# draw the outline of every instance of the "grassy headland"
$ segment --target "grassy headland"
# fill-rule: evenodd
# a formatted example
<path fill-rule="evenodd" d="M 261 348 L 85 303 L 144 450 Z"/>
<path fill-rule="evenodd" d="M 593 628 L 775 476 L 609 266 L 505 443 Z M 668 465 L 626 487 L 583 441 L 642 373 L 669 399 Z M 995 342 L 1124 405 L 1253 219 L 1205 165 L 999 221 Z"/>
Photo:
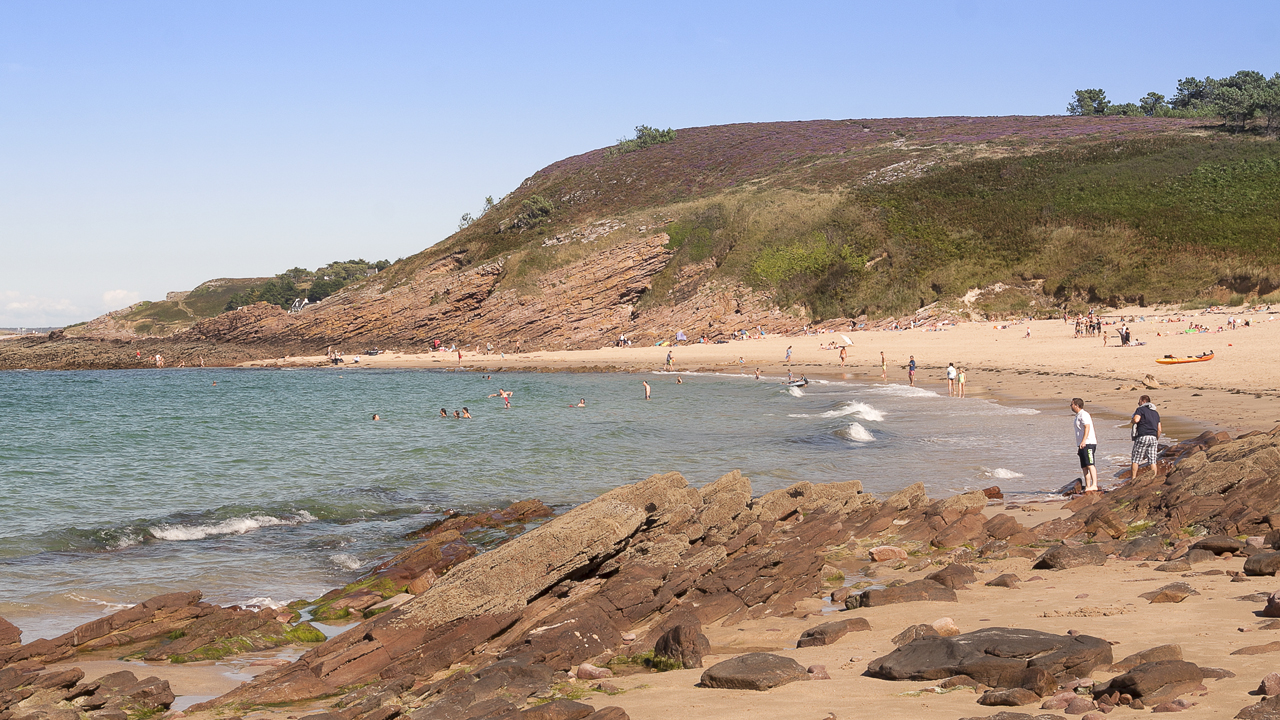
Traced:
<path fill-rule="evenodd" d="M 449 240 L 392 266 L 375 280 L 386 290 L 406 282 L 422 269 L 445 260 L 458 269 L 505 257 L 509 282 L 575 261 L 595 249 L 566 247 L 560 239 L 575 228 L 608 219 L 628 222 L 633 230 L 667 231 L 674 254 L 640 307 L 678 303 L 708 279 L 736 280 L 770 293 L 781 308 L 802 307 L 813 318 L 900 315 L 1000 282 L 1020 290 L 990 299 L 979 309 L 998 314 L 1032 313 L 1093 303 L 1243 300 L 1280 290 L 1280 142 L 1229 134 L 1211 118 L 1011 117 L 860 120 L 749 124 L 682 129 L 667 141 L 622 154 L 601 148 L 545 167 Z"/>

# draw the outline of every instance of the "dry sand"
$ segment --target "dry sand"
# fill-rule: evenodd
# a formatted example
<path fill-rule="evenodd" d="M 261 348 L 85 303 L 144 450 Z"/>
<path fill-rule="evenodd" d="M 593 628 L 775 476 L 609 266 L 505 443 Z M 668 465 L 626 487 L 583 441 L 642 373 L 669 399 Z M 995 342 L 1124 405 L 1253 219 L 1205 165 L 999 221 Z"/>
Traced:
<path fill-rule="evenodd" d="M 928 682 L 890 682 L 862 676 L 868 662 L 893 650 L 890 639 L 908 625 L 951 617 L 963 632 L 1000 625 L 1064 633 L 1071 629 L 1112 640 L 1116 659 L 1158 645 L 1177 642 L 1190 662 L 1234 671 L 1235 678 L 1206 681 L 1208 694 L 1187 696 L 1198 704 L 1188 717 L 1228 718 L 1260 698 L 1248 694 L 1275 665 L 1277 654 L 1232 656 L 1231 651 L 1280 639 L 1280 631 L 1259 631 L 1261 602 L 1239 597 L 1277 589 L 1270 577 L 1235 583 L 1227 574 L 1205 575 L 1204 570 L 1242 570 L 1243 559 L 1229 559 L 1196 566 L 1196 572 L 1180 576 L 1125 561 L 1063 571 L 1030 571 L 1031 560 L 1015 558 L 981 565 L 978 584 L 960 592 L 959 603 L 908 603 L 823 617 L 761 619 L 736 626 L 704 628 L 716 654 L 705 659 L 707 666 L 742 652 L 765 650 L 792 657 L 803 665 L 825 664 L 832 680 L 795 683 L 763 693 L 696 688 L 701 670 L 635 674 L 612 680 L 623 692 L 610 696 L 592 692 L 584 701 L 596 706 L 619 705 L 635 720 L 681 717 L 798 720 L 866 717 L 899 718 L 988 716 L 1000 709 L 977 706 L 975 692 L 963 688 L 940 694 L 921 692 Z M 837 350 L 819 349 L 828 343 L 844 344 L 840 332 L 712 344 L 493 355 L 419 354 L 389 353 L 361 359 L 360 367 L 449 368 L 496 371 L 591 368 L 637 371 L 660 370 L 669 350 L 679 371 L 765 372 L 905 383 L 907 356 L 914 355 L 920 367 L 916 384 L 946 392 L 944 369 L 949 361 L 968 369 L 969 393 L 1015 404 L 1064 408 L 1074 395 L 1122 416 L 1133 408 L 1140 394 L 1150 394 L 1164 415 L 1166 428 L 1182 426 L 1188 433 L 1206 426 L 1238 432 L 1280 425 L 1280 364 L 1273 361 L 1280 344 L 1280 316 L 1258 313 L 1236 314 L 1253 327 L 1190 335 L 1182 332 L 1191 321 L 1217 329 L 1232 315 L 1225 312 L 1169 313 L 1133 308 L 1111 313 L 1108 319 L 1147 317 L 1129 324 L 1141 347 L 1114 347 L 1114 325 L 1106 328 L 1112 339 L 1105 348 L 1100 337 L 1073 338 L 1073 327 L 1058 321 L 960 324 L 941 331 L 850 332 L 849 365 L 841 369 Z M 828 647 L 794 649 L 803 630 L 838 616 L 867 617 L 873 630 L 849 635 Z M 1182 579 L 1201 593 L 1178 604 L 1150 604 L 1138 595 Z M 1064 514 L 1059 504 L 1037 504 L 1010 511 L 1027 527 Z M 1212 349 L 1217 355 L 1211 362 L 1174 366 L 1157 365 L 1157 357 L 1194 355 Z M 1006 571 L 1028 580 L 1018 589 L 984 587 L 982 583 Z M 324 358 L 288 358 L 250 366 L 312 364 Z M 878 582 L 923 577 L 904 570 L 876 577 Z M 253 712 L 254 719 L 298 714 L 297 709 Z M 888 380 L 879 379 L 881 350 L 890 363 Z M 1100 670 L 1093 677 L 1101 682 L 1113 674 Z M 792 363 L 783 364 L 787 346 L 792 347 Z M 1149 374 L 1160 387 L 1142 387 Z M 1115 715 L 1137 714 L 1123 707 Z"/>
<path fill-rule="evenodd" d="M 910 625 L 951 617 L 962 632 L 1004 626 L 1063 633 L 1073 629 L 1112 641 L 1115 660 L 1160 644 L 1180 643 L 1185 659 L 1202 666 L 1227 668 L 1237 677 L 1205 682 L 1209 694 L 1187 696 L 1198 704 L 1187 716 L 1199 718 L 1228 718 L 1259 699 L 1248 694 L 1275 665 L 1277 655 L 1231 656 L 1231 651 L 1280 639 L 1280 631 L 1239 632 L 1239 628 L 1256 629 L 1261 622 L 1253 615 L 1263 604 L 1233 598 L 1273 589 L 1268 582 L 1232 583 L 1227 575 L 1181 577 L 1130 562 L 1112 561 L 1104 568 L 1092 567 L 1061 571 L 1030 571 L 1031 560 L 1012 559 L 981 566 L 978 583 L 959 593 L 959 603 L 910 603 L 838 613 L 839 617 L 862 616 L 870 622 L 871 632 L 851 633 L 829 647 L 794 649 L 801 632 L 824 619 L 765 618 L 729 628 L 704 628 L 717 655 L 703 659 L 707 666 L 750 648 L 792 657 L 802 665 L 824 664 L 832 680 L 795 683 L 765 692 L 696 688 L 701 669 L 629 676 L 612 681 L 626 692 L 610 697 L 595 695 L 586 700 L 598 707 L 612 703 L 623 707 L 634 720 L 658 720 L 671 717 L 768 718 L 775 720 L 821 720 L 831 714 L 838 718 L 955 718 L 992 715 L 1002 709 L 978 706 L 976 692 L 962 687 L 944 694 L 920 693 L 930 682 L 893 682 L 862 676 L 869 662 L 895 649 L 889 639 Z M 1177 604 L 1151 604 L 1137 595 L 1181 579 L 1202 593 Z M 1026 580 L 1038 576 L 1045 579 L 1023 583 L 1019 589 L 985 587 L 981 583 L 1009 571 Z M 1242 558 L 1196 566 L 1198 570 L 1241 570 Z M 886 574 L 883 579 L 901 576 L 913 581 L 928 572 Z M 1113 716 L 1136 716 L 1138 712 L 1119 707 Z M 1116 674 L 1097 670 L 1093 676 L 1099 682 Z M 1016 710 L 1029 712 L 1039 704 Z"/>

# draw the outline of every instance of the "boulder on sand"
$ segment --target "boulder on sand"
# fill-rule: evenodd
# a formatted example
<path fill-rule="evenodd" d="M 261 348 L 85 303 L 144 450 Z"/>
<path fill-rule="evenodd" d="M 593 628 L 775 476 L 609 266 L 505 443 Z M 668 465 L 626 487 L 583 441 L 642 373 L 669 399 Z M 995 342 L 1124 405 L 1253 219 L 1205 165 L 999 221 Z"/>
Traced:
<path fill-rule="evenodd" d="M 1085 566 L 1099 566 L 1105 564 L 1107 557 L 1106 553 L 1096 544 L 1089 544 L 1074 547 L 1063 545 L 1049 549 L 1038 558 L 1033 566 L 1034 569 L 1050 569 L 1059 570 Z"/>
<path fill-rule="evenodd" d="M 1179 660 L 1162 660 L 1140 664 L 1128 672 L 1117 676 L 1104 683 L 1094 686 L 1093 693 L 1095 698 L 1116 692 L 1139 698 L 1147 705 L 1153 705 L 1173 700 L 1182 694 L 1197 689 L 1203 680 L 1203 671 L 1193 663 Z"/>
<path fill-rule="evenodd" d="M 1280 696 L 1274 696 L 1263 700 L 1253 705 L 1243 708 L 1234 717 L 1238 720 L 1273 720 L 1280 716 Z"/>
<path fill-rule="evenodd" d="M 1280 552 L 1267 552 L 1256 554 L 1247 558 L 1244 564 L 1244 571 L 1246 575 L 1253 576 L 1275 576 L 1280 568 Z"/>
<path fill-rule="evenodd" d="M 986 692 L 977 700 L 978 704 L 986 706 L 1022 706 L 1032 704 L 1040 700 L 1041 696 L 1030 690 L 1020 687 L 1005 689 L 993 689 Z"/>
<path fill-rule="evenodd" d="M 850 632 L 870 630 L 870 623 L 864 618 L 852 618 L 847 620 L 834 621 L 815 626 L 803 632 L 797 643 L 797 648 L 831 645 Z"/>
<path fill-rule="evenodd" d="M 1041 685 L 1042 681 L 1029 682 L 1028 671 L 1040 670 L 1050 678 L 1060 678 L 1069 673 L 1076 677 L 1086 677 L 1095 667 L 1112 663 L 1111 645 L 1104 640 L 1086 635 L 1059 635 L 1033 630 L 1010 628 L 988 628 L 952 637 L 926 637 L 915 640 L 870 663 L 866 672 L 868 676 L 893 680 L 936 680 L 957 675 L 966 675 L 986 685 L 997 688 L 1025 687 L 1029 684 Z"/>
<path fill-rule="evenodd" d="M 906 560 L 910 557 L 905 550 L 895 546 L 878 546 L 869 551 L 870 558 L 876 562 L 882 562 L 890 560 Z"/>
<path fill-rule="evenodd" d="M 707 669 L 701 676 L 700 686 L 711 688 L 765 690 L 799 680 L 807 680 L 809 676 L 805 668 L 792 659 L 768 653 L 751 653 L 723 661 Z"/>
<path fill-rule="evenodd" d="M 953 590 L 965 589 L 967 585 L 976 582 L 977 578 L 974 572 L 969 566 L 959 563 L 952 563 L 944 568 L 929 574 L 925 579 L 933 581 Z"/>
<path fill-rule="evenodd" d="M 1110 666 L 1109 670 L 1118 673 L 1125 673 L 1144 663 L 1165 660 L 1183 660 L 1182 651 L 1180 645 L 1174 644 L 1166 644 L 1135 653 Z"/>
<path fill-rule="evenodd" d="M 1205 550 L 1215 555 L 1221 555 L 1225 553 L 1234 553 L 1242 550 L 1245 546 L 1245 542 L 1232 537 L 1221 535 L 1214 535 L 1200 539 L 1191 546 L 1191 550 Z"/>
<path fill-rule="evenodd" d="M 1161 587 L 1156 590 L 1143 593 L 1139 596 L 1146 599 L 1151 603 L 1179 603 L 1189 596 L 1201 594 L 1185 582 L 1176 582 Z"/>
<path fill-rule="evenodd" d="M 923 637 L 942 637 L 941 633 L 931 624 L 923 624 L 910 625 L 890 640 L 896 646 L 900 647 Z"/>
<path fill-rule="evenodd" d="M 850 595 L 845 602 L 846 609 L 856 609 L 862 607 L 875 607 L 905 602 L 925 601 L 958 602 L 955 591 L 935 581 L 923 579 L 893 587 L 874 588 Z"/>
<path fill-rule="evenodd" d="M 684 668 L 689 669 L 703 667 L 702 657 L 710 652 L 710 643 L 708 639 L 701 631 L 700 626 L 689 624 L 682 624 L 671 628 L 655 643 L 654 654 L 669 658 L 680 662 Z"/>

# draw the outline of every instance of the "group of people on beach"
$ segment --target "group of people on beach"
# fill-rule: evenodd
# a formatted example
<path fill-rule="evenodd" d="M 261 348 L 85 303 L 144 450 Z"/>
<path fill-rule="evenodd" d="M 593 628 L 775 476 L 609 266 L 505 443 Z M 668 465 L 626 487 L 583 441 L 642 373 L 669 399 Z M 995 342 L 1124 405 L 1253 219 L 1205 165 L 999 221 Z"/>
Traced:
<path fill-rule="evenodd" d="M 1159 438 L 1162 433 L 1162 425 L 1159 413 L 1148 395 L 1142 395 L 1139 399 L 1139 404 L 1130 418 L 1131 437 L 1132 441 L 1130 479 L 1136 479 L 1141 466 L 1150 466 L 1153 472 L 1157 472 Z M 1074 423 L 1077 453 L 1083 477 L 1077 480 L 1080 490 L 1086 493 L 1099 492 L 1096 459 L 1098 442 L 1094 423 L 1090 413 L 1084 409 L 1085 401 L 1080 398 L 1072 398 L 1070 407 L 1075 416 Z"/>
<path fill-rule="evenodd" d="M 947 369 L 946 373 L 948 384 L 948 397 L 955 397 L 964 398 L 967 380 L 965 369 L 955 367 L 953 363 L 949 363 Z"/>

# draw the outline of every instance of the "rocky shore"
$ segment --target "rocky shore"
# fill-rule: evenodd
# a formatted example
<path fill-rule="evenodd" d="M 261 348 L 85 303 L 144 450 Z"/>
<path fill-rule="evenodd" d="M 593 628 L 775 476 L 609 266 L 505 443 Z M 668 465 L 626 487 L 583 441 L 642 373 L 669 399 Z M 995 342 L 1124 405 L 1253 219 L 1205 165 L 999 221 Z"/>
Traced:
<path fill-rule="evenodd" d="M 821 717 L 814 708 L 842 718 L 872 710 L 880 717 L 1039 717 L 1195 709 L 1195 717 L 1280 717 L 1280 681 L 1266 661 L 1280 646 L 1264 637 L 1280 627 L 1280 594 L 1256 583 L 1280 570 L 1280 438 L 1279 429 L 1235 437 L 1207 434 L 1169 449 L 1159 469 L 1106 494 L 1082 495 L 1060 506 L 1004 505 L 996 489 L 933 500 L 916 484 L 880 500 L 862 492 L 861 483 L 799 484 L 754 498 L 749 480 L 735 471 L 698 490 L 674 472 L 622 487 L 554 518 L 535 500 L 479 516 L 456 516 L 412 534 L 417 543 L 358 581 L 303 607 L 275 610 L 214 607 L 192 592 L 163 595 L 51 639 L 21 644 L 18 629 L 0 620 L 0 720 L 123 720 L 156 715 L 175 703 L 161 663 L 208 660 L 287 644 L 307 648 L 302 655 L 184 713 L 191 716 L 336 720 L 665 717 L 694 706 L 701 717 Z M 123 657 L 149 660 L 144 678 L 125 670 L 89 680 L 74 662 Z M 468 534 L 539 525 L 477 555 Z M 299 612 L 356 624 L 325 640 Z M 1030 707 L 1030 715 L 983 713 L 974 705 Z"/>

